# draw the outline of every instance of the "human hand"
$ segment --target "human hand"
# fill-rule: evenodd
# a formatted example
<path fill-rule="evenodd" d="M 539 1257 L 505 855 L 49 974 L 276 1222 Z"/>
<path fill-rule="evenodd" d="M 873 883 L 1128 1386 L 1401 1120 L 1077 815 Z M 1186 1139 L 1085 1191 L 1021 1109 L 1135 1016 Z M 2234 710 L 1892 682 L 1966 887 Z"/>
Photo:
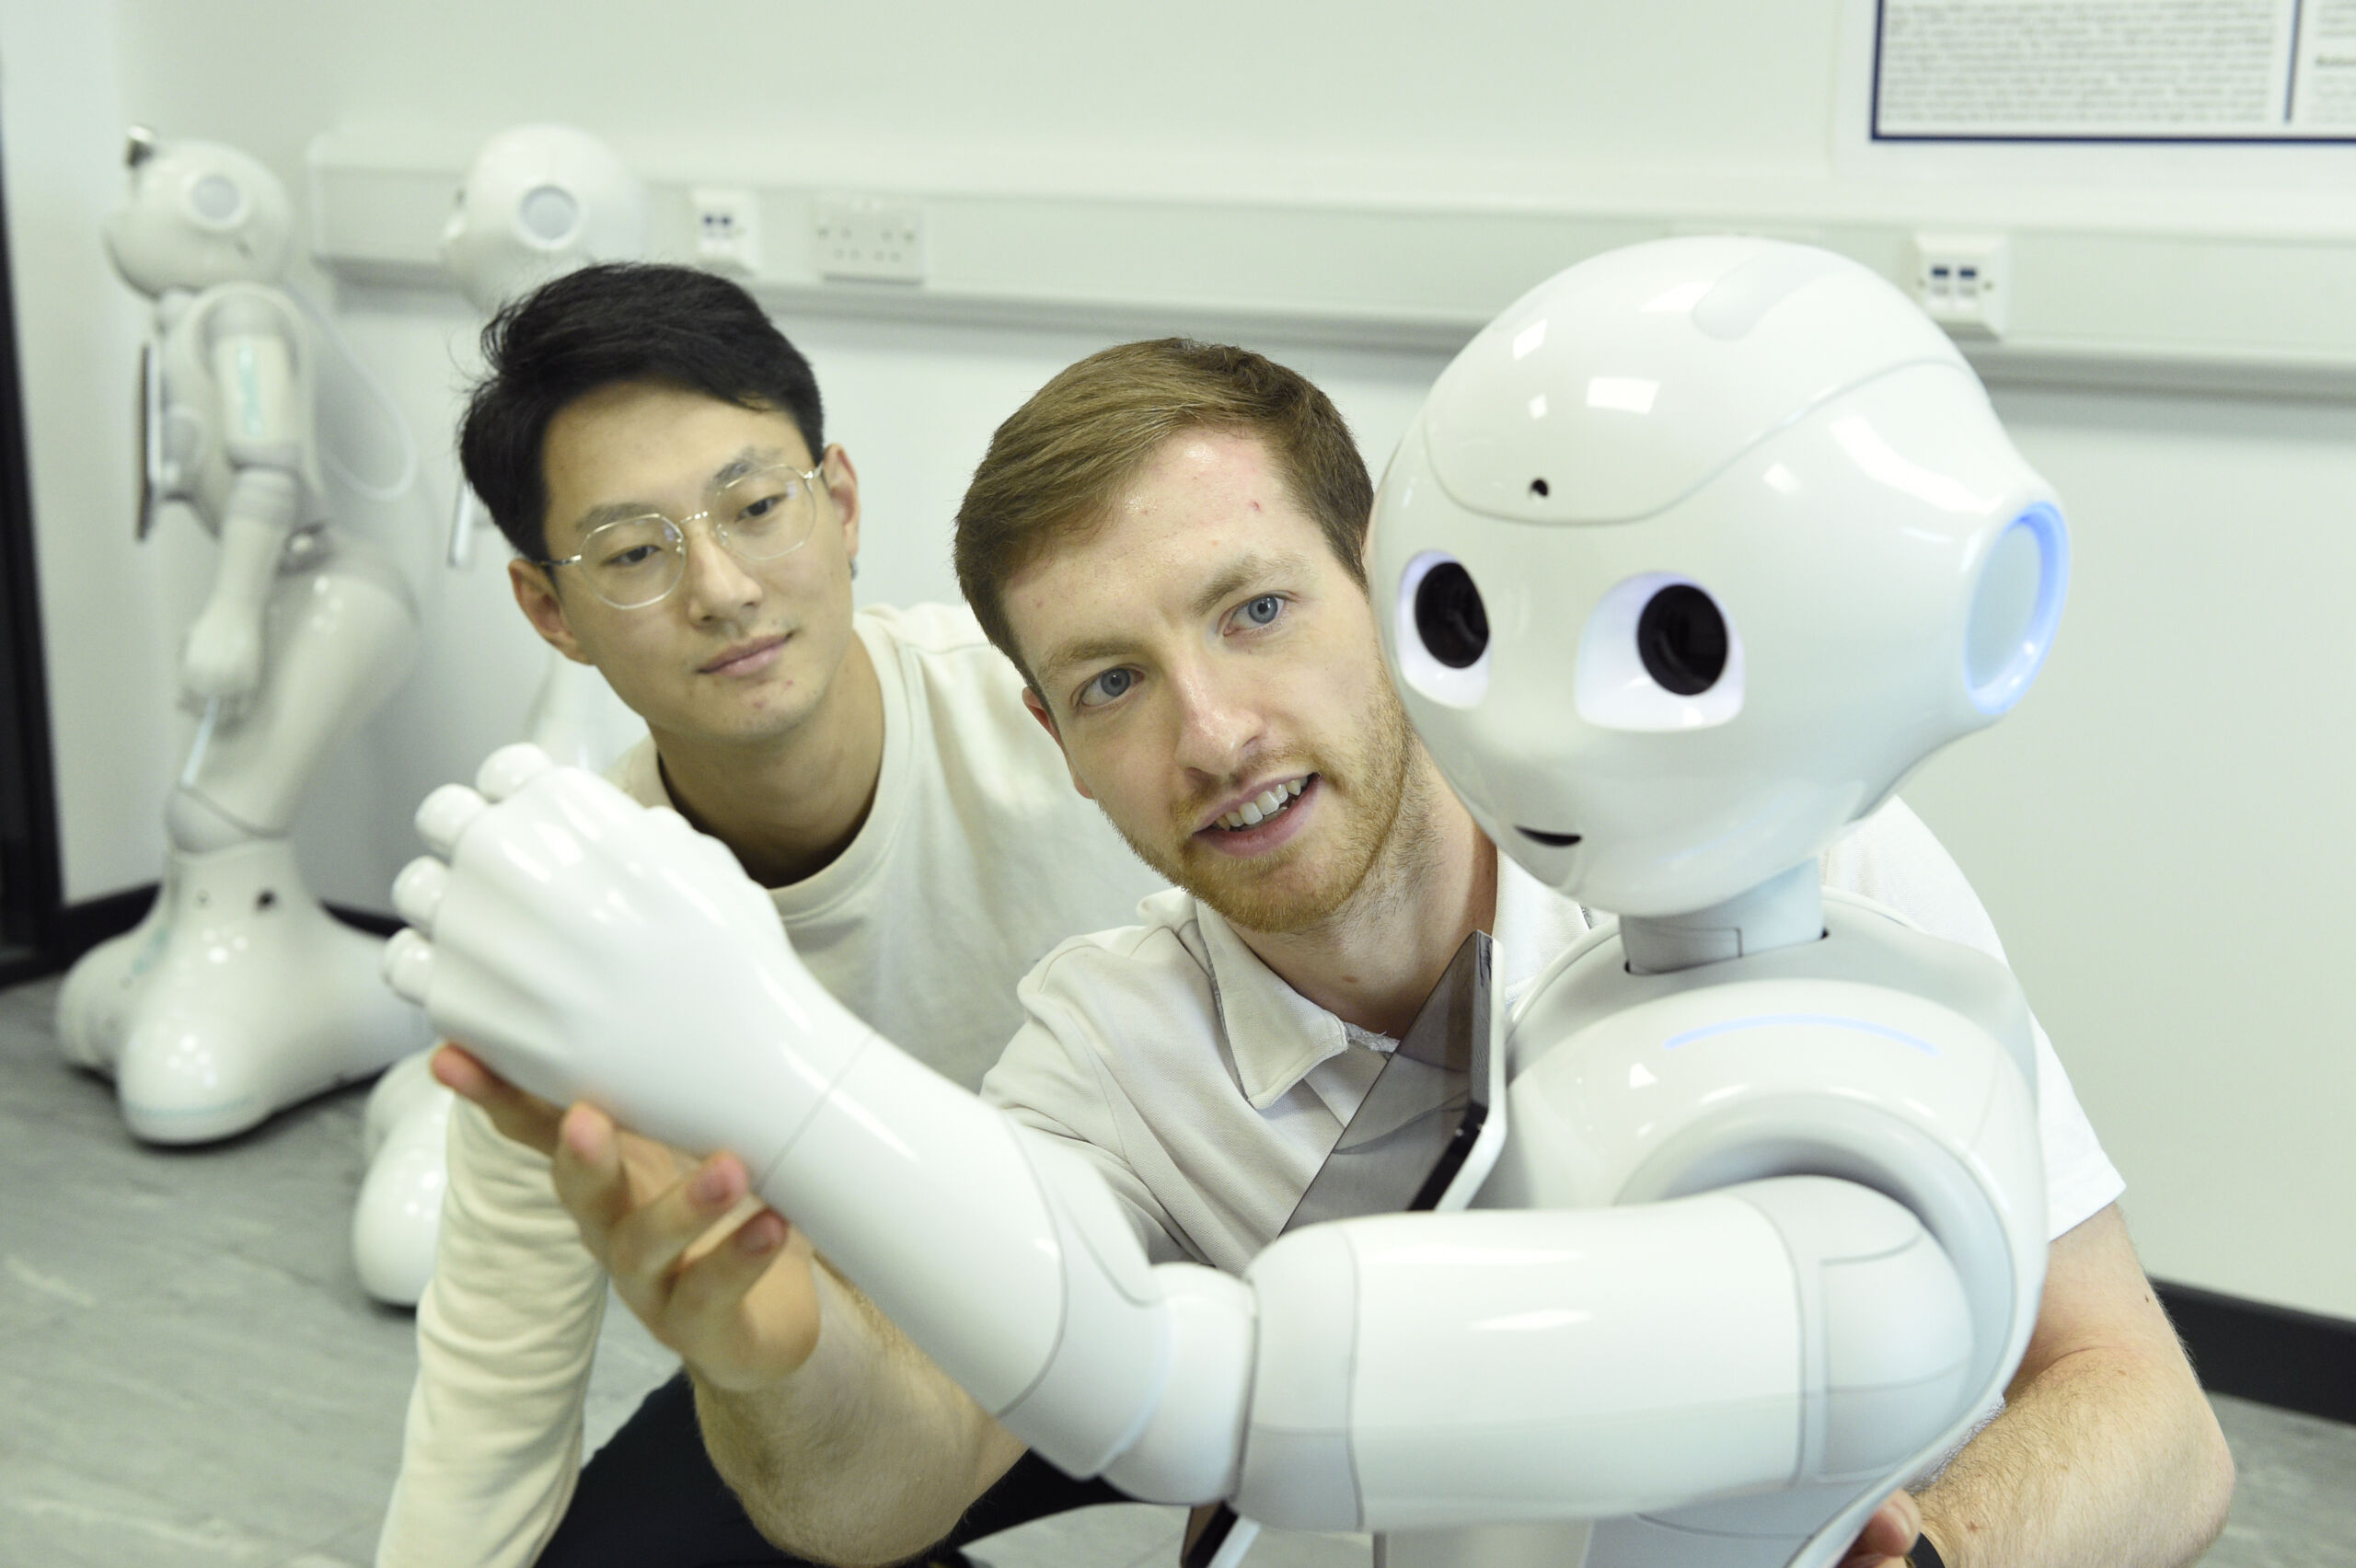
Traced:
<path fill-rule="evenodd" d="M 617 1292 L 658 1340 L 678 1353 L 704 1381 L 722 1389 L 743 1392 L 772 1385 L 801 1368 L 816 1348 L 821 1320 L 813 1252 L 805 1235 L 774 1211 L 749 1198 L 750 1178 L 743 1160 L 725 1150 L 696 1164 L 649 1140 L 623 1132 L 592 1105 L 573 1105 L 561 1118 L 553 1165 L 556 1192 L 580 1228 L 584 1244 L 611 1274 Z"/>
<path fill-rule="evenodd" d="M 215 700 L 232 710 L 251 696 L 260 682 L 263 643 L 257 616 L 209 604 L 190 628 L 180 654 L 179 675 L 183 698 L 197 709 Z"/>
<path fill-rule="evenodd" d="M 486 761 L 476 790 L 446 785 L 419 810 L 419 831 L 437 855 L 410 863 L 394 887 L 395 905 L 414 929 L 397 934 L 387 952 L 387 975 L 396 990 L 424 1007 L 435 1027 L 511 1085 L 554 1105 L 589 1099 L 659 1142 L 697 1150 L 734 1148 L 756 1172 L 768 1170 L 872 1032 L 817 986 L 786 943 L 772 905 L 719 843 L 694 832 L 675 813 L 643 809 L 595 774 L 554 765 L 534 747 L 511 745 Z"/>
<path fill-rule="evenodd" d="M 430 1064 L 436 1080 L 484 1109 L 501 1133 L 551 1157 L 555 1191 L 580 1229 L 584 1245 L 611 1275 L 618 1293 L 657 1339 L 682 1355 L 706 1381 L 732 1390 L 768 1386 L 799 1369 L 817 1343 L 819 1315 L 808 1243 L 782 1216 L 747 1198 L 744 1162 L 723 1152 L 699 1163 L 676 1150 L 618 1128 L 587 1104 L 565 1112 L 501 1079 L 461 1046 L 444 1044 Z"/>
<path fill-rule="evenodd" d="M 1847 1555 L 1842 1559 L 1837 1568 L 1905 1568 L 1907 1556 L 1922 1532 L 1921 1505 L 1910 1493 L 1900 1489 L 1885 1500 L 1867 1521 Z"/>

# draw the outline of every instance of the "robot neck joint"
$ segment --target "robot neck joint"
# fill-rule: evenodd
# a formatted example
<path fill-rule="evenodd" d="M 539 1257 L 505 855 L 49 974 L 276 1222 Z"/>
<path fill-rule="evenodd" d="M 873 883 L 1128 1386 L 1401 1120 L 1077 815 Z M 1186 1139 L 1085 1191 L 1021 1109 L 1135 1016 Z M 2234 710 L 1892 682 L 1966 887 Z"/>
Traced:
<path fill-rule="evenodd" d="M 1621 917 L 1622 944 L 1631 969 L 1639 974 L 1669 973 L 1819 940 L 1824 931 L 1819 862 L 1812 859 L 1710 908 L 1674 916 Z"/>

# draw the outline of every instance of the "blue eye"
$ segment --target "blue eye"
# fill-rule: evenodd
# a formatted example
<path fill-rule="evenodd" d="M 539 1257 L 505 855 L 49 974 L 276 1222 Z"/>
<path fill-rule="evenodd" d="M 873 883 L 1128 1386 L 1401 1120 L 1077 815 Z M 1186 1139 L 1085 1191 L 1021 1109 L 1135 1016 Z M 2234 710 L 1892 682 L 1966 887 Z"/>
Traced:
<path fill-rule="evenodd" d="M 1283 601 L 1280 595 L 1271 594 L 1259 596 L 1242 605 L 1240 612 L 1242 618 L 1252 626 L 1264 627 L 1273 622 L 1281 612 Z"/>
<path fill-rule="evenodd" d="M 1099 706 L 1117 699 L 1133 687 L 1137 679 L 1136 672 L 1125 667 L 1115 667 L 1103 672 L 1083 686 L 1079 698 L 1080 707 Z"/>

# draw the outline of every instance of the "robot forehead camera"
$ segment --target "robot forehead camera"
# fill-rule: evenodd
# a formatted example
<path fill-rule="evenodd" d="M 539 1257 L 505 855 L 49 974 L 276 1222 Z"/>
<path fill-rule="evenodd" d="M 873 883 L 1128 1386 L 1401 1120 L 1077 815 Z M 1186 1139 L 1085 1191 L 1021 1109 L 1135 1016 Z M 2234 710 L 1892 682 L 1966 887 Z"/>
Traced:
<path fill-rule="evenodd" d="M 105 239 L 110 257 L 124 278 L 142 292 L 156 296 L 174 289 L 199 290 L 231 282 L 270 282 L 283 271 L 292 234 L 291 208 L 283 186 L 265 166 L 239 150 L 213 143 L 164 141 L 145 127 L 133 127 L 129 134 L 126 159 L 132 186 L 129 201 L 106 220 Z"/>
<path fill-rule="evenodd" d="M 456 196 L 443 235 L 443 261 L 470 302 L 487 314 L 550 278 L 584 263 L 642 256 L 647 245 L 647 197 L 643 184 L 602 141 L 584 130 L 546 123 L 511 128 L 484 143 Z"/>
<path fill-rule="evenodd" d="M 1678 915 L 1718 905 L 1803 862 L 1883 801 L 1930 752 L 2007 711 L 2044 663 L 2067 578 L 2067 535 L 2052 491 L 2015 451 L 1961 355 L 1910 300 L 1866 268 L 1823 250 L 1756 239 L 1698 236 L 1644 245 L 1594 258 L 1543 282 L 1486 329 L 1445 371 L 1395 456 L 1377 498 L 1370 559 L 1385 656 L 1419 732 L 1484 830 L 1539 879 L 1595 906 L 1630 915 Z"/>

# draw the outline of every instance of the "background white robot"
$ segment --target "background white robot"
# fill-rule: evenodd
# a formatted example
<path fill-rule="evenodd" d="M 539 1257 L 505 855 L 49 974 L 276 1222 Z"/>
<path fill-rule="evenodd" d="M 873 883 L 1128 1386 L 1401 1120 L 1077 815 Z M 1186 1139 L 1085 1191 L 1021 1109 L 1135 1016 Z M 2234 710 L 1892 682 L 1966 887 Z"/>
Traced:
<path fill-rule="evenodd" d="M 511 128 L 483 144 L 458 191 L 443 235 L 443 262 L 463 294 L 487 317 L 556 275 L 595 261 L 635 259 L 647 248 L 647 196 L 642 183 L 596 136 L 574 127 L 541 124 Z M 445 1147 L 452 1096 L 431 1078 L 424 1051 L 398 1062 L 372 1090 L 364 1118 L 364 1158 L 368 1166 L 352 1220 L 352 1257 L 364 1288 L 375 1299 L 402 1307 L 417 1304 L 432 1271 L 446 1171 Z M 553 757 L 580 767 L 603 767 L 626 742 L 612 743 L 617 716 L 629 720 L 597 672 L 550 651 L 526 724 L 526 737 Z M 467 566 L 483 509 L 461 477 L 456 487 L 447 550 L 452 568 Z"/>
<path fill-rule="evenodd" d="M 1247 1516 L 1292 1527 L 1384 1531 L 1387 1562 L 1831 1564 L 1881 1495 L 1959 1439 L 2016 1365 L 2036 1313 L 2046 1240 L 2027 1009 L 2002 967 L 1819 889 L 1813 858 L 1934 748 L 2004 712 L 2037 673 L 2059 617 L 2066 540 L 2050 492 L 2014 452 L 1955 350 L 1894 288 L 1832 255 L 1756 241 L 1692 240 L 1610 254 L 1542 284 L 1459 356 L 1405 441 L 1379 497 L 1370 583 L 1395 675 L 1433 751 L 1497 844 L 1548 882 L 1626 917 L 1566 954 L 1513 1020 L 1507 1144 L 1476 1211 L 1343 1219 L 1286 1234 L 1238 1280 L 1187 1263 L 1150 1267 L 1093 1170 L 918 1066 L 837 1006 L 791 957 L 765 898 L 720 847 L 585 774 L 514 747 L 420 809 L 431 857 L 402 874 L 390 978 L 517 1083 L 559 1101 L 587 1094 L 655 1137 L 740 1152 L 767 1196 L 982 1405 L 1059 1467 L 1170 1502 L 1230 1497 Z"/>
<path fill-rule="evenodd" d="M 126 282 L 156 300 L 156 335 L 144 353 L 143 537 L 166 501 L 183 502 L 222 544 L 209 598 L 187 634 L 178 669 L 183 700 L 202 712 L 193 746 L 165 810 L 169 847 L 159 896 L 139 927 L 83 957 L 60 994 L 58 1035 L 68 1059 L 113 1076 L 130 1130 L 150 1142 L 194 1143 L 227 1136 L 330 1086 L 372 1073 L 423 1039 L 422 1020 L 378 981 L 381 942 L 333 921 L 303 883 L 286 835 L 323 759 L 391 693 L 413 649 L 417 613 L 406 582 L 387 559 L 331 522 L 314 434 L 315 337 L 293 297 L 278 285 L 291 224 L 284 190 L 264 167 L 234 148 L 195 142 L 164 144 L 134 130 L 130 143 L 131 196 L 106 228 L 108 252 Z"/>

